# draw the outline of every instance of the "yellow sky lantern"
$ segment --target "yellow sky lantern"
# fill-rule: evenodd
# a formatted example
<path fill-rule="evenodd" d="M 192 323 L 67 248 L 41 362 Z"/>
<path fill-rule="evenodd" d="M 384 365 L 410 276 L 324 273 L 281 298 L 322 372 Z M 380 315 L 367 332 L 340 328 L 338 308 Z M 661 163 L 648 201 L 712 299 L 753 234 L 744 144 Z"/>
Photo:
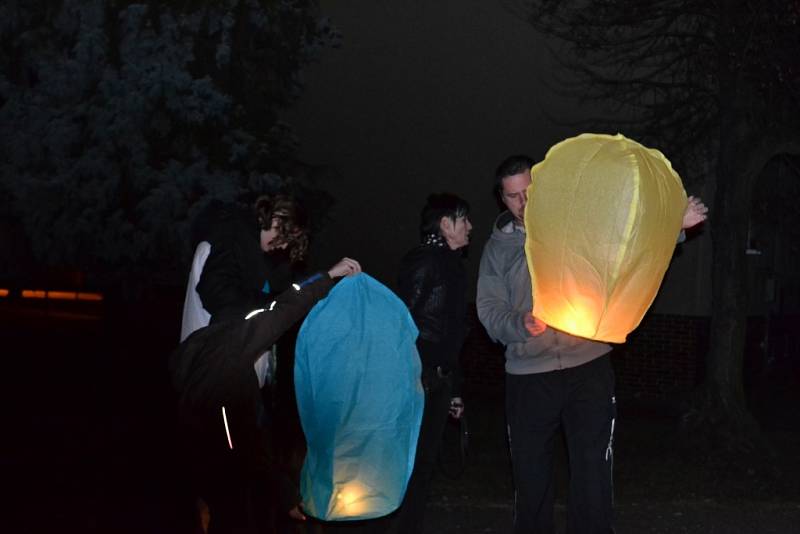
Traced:
<path fill-rule="evenodd" d="M 655 297 L 674 251 L 687 201 L 681 179 L 662 152 L 646 147 L 621 135 L 583 134 L 558 143 L 549 150 L 544 160 L 533 167 L 524 219 L 527 234 L 525 248 L 532 280 L 533 314 L 551 327 L 585 338 L 620 343 L 636 328 Z"/>

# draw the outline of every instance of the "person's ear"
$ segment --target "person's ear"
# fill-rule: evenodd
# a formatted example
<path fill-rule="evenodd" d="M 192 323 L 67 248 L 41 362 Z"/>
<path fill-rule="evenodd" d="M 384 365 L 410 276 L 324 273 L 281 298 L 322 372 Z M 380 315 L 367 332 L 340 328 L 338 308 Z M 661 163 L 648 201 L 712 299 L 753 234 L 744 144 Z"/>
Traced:
<path fill-rule="evenodd" d="M 440 232 L 441 236 L 446 236 L 451 235 L 454 229 L 454 223 L 450 217 L 444 216 L 440 220 L 439 224 Z"/>

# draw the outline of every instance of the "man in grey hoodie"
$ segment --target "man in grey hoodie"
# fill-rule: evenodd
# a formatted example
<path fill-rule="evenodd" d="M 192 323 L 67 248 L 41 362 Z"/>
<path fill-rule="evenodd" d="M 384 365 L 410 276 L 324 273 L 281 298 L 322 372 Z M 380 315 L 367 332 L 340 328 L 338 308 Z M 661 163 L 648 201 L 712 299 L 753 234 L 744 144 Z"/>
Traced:
<path fill-rule="evenodd" d="M 553 448 L 557 432 L 563 429 L 568 449 L 570 473 L 567 526 L 567 533 L 612 533 L 612 490 L 613 436 L 616 413 L 614 375 L 609 356 L 612 347 L 604 343 L 574 336 L 549 327 L 532 315 L 531 281 L 524 248 L 525 239 L 524 214 L 533 161 L 528 156 L 510 156 L 496 170 L 496 193 L 508 210 L 499 215 L 481 258 L 477 294 L 478 317 L 491 337 L 506 346 L 506 410 L 515 489 L 514 532 L 551 534 L 554 530 Z M 699 198 L 689 196 L 681 227 L 689 228 L 704 221 L 708 210 Z"/>
<path fill-rule="evenodd" d="M 567 533 L 612 533 L 612 489 L 613 433 L 616 410 L 614 394 L 614 376 L 609 357 L 611 347 L 607 344 L 578 337 L 550 328 L 532 315 L 531 281 L 524 251 L 525 233 L 523 218 L 533 161 L 525 156 L 511 156 L 501 163 L 496 172 L 496 189 L 500 199 L 507 208 L 498 218 L 481 257 L 477 293 L 478 317 L 491 337 L 506 346 L 506 410 L 515 490 L 514 533 L 552 533 L 554 529 L 553 451 L 557 432 L 563 427 L 569 453 L 570 465 L 569 504 Z"/>

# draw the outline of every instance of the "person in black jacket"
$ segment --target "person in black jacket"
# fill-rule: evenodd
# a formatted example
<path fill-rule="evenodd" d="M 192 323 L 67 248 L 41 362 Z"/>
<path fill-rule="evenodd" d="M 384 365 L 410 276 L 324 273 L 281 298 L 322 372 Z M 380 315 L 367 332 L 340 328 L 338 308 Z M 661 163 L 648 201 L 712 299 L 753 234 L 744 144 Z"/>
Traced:
<path fill-rule="evenodd" d="M 196 250 L 187 291 L 181 339 L 186 339 L 196 328 L 243 319 L 250 310 L 262 307 L 286 289 L 297 274 L 297 267 L 305 258 L 308 247 L 308 217 L 302 205 L 288 195 L 276 194 L 260 196 L 251 206 L 213 202 L 195 221 L 193 240 Z M 281 413 L 286 412 L 288 385 L 282 384 L 280 390 L 287 395 L 277 395 L 273 382 L 276 371 L 275 345 L 266 345 L 263 352 L 253 361 L 253 372 L 261 391 L 249 420 L 253 435 L 262 435 L 261 449 L 270 447 L 275 455 L 288 455 L 291 447 L 284 428 L 288 423 Z M 268 485 L 262 485 L 259 491 L 276 496 L 270 499 L 272 507 L 260 506 L 266 518 L 262 522 L 284 522 L 286 512 L 302 518 L 298 511 L 292 509 L 298 500 L 294 477 L 288 468 L 280 476 L 275 475 Z M 235 491 L 228 491 L 231 501 L 248 499 L 247 494 L 237 498 Z M 289 354 L 291 343 L 286 342 L 280 351 Z M 289 368 L 291 361 L 282 367 Z"/>
<path fill-rule="evenodd" d="M 231 204 L 213 204 L 196 224 L 195 239 L 198 243 L 195 264 L 203 250 L 207 250 L 207 258 L 200 267 L 199 279 L 194 288 L 189 287 L 187 291 L 196 290 L 196 294 L 210 324 L 244 316 L 251 310 L 262 306 L 288 287 L 291 280 L 299 274 L 297 267 L 306 257 L 308 246 L 308 217 L 302 205 L 285 194 L 260 196 L 252 207 L 243 209 Z M 265 427 L 273 418 L 272 407 L 275 394 L 269 384 L 276 374 L 275 347 L 269 347 L 254 363 L 264 401 L 259 409 L 258 423 Z M 203 326 L 202 322 L 194 326 L 183 328 L 182 337 L 198 326 Z M 292 352 L 291 342 L 278 347 L 281 351 Z"/>
<path fill-rule="evenodd" d="M 274 481 L 280 468 L 272 457 L 266 430 L 255 423 L 261 399 L 257 377 L 253 369 L 253 362 L 289 328 L 306 314 L 316 302 L 325 296 L 334 284 L 335 278 L 358 273 L 361 269 L 357 261 L 344 257 L 326 273 L 319 273 L 297 284 L 245 316 L 215 322 L 192 333 L 170 356 L 170 372 L 178 397 L 178 412 L 184 454 L 197 490 L 208 505 L 210 518 L 209 532 L 215 534 L 225 533 L 250 534 L 274 532 L 274 526 L 267 514 L 274 498 Z"/>
<path fill-rule="evenodd" d="M 417 346 L 422 364 L 422 381 L 425 393 L 425 403 L 414 467 L 402 505 L 391 521 L 390 532 L 405 533 L 422 532 L 425 505 L 448 414 L 459 419 L 464 411 L 460 391 L 461 378 L 459 356 L 466 334 L 465 271 L 462 262 L 463 250 L 468 244 L 472 226 L 468 217 L 469 209 L 467 202 L 452 194 L 442 193 L 429 196 L 421 214 L 421 243 L 404 256 L 399 267 L 398 294 L 407 306 L 419 331 Z"/>
<path fill-rule="evenodd" d="M 196 288 L 203 305 L 210 315 L 211 322 L 223 321 L 233 317 L 240 317 L 271 298 L 271 294 L 285 291 L 293 275 L 293 267 L 305 258 L 308 246 L 308 218 L 302 206 L 292 198 L 285 195 L 260 196 L 252 209 L 241 210 L 231 205 L 217 205 L 212 207 L 199 229 L 196 241 L 207 241 L 212 246 Z"/>

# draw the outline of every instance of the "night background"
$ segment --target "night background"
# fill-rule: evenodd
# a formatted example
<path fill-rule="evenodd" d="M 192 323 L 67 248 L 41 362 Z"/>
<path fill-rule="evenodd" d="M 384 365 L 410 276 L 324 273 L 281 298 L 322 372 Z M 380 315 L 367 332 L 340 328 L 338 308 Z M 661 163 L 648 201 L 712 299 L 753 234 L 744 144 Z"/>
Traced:
<path fill-rule="evenodd" d="M 699 195 L 710 208 L 710 218 L 679 245 L 658 296 L 639 328 L 612 352 L 620 411 L 615 468 L 615 504 L 618 532 L 800 533 L 800 209 L 800 1 L 567 0 L 555 1 L 247 0 L 150 2 L 57 0 L 0 2 L 0 305 L 5 407 L 3 466 L 8 532 L 185 532 L 191 510 L 179 472 L 167 358 L 176 345 L 191 253 L 189 235 L 194 219 L 212 200 L 249 201 L 260 193 L 290 190 L 311 210 L 313 231 L 308 271 L 329 266 L 343 255 L 358 259 L 366 272 L 393 289 L 399 258 L 418 241 L 419 212 L 428 194 L 448 190 L 470 201 L 473 229 L 467 265 L 470 330 L 462 355 L 471 438 L 466 465 L 460 477 L 437 476 L 428 510 L 426 532 L 506 532 L 510 529 L 513 493 L 503 418 L 503 349 L 489 340 L 473 311 L 479 256 L 499 209 L 492 195 L 493 169 L 509 154 L 526 153 L 539 162 L 556 142 L 583 132 L 620 133 L 664 152 L 681 176 L 688 194 Z M 563 527 L 567 462 L 563 449 L 557 473 L 557 515 Z M 320 531 L 313 523 L 294 531 Z"/>

